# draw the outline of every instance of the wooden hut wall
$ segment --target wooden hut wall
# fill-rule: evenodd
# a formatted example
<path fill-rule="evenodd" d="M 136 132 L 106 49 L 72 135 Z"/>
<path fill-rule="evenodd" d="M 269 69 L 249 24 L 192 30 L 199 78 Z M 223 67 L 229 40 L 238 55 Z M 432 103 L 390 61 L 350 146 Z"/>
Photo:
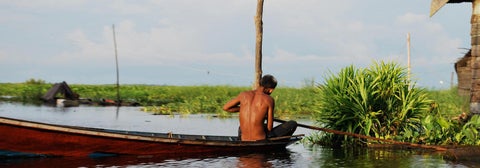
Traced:
<path fill-rule="evenodd" d="M 458 84 L 458 91 L 459 95 L 466 96 L 470 95 L 471 81 L 472 77 L 471 62 L 471 52 L 470 50 L 467 54 L 455 63 L 455 70 L 457 74 Z"/>

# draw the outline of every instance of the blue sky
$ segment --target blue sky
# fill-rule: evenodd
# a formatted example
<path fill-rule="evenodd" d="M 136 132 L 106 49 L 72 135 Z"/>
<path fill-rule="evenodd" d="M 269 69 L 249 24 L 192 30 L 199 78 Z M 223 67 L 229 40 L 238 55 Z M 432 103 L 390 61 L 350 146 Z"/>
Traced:
<path fill-rule="evenodd" d="M 115 25 L 121 84 L 198 85 L 231 85 L 250 86 L 254 77 L 255 39 L 254 17 L 256 10 L 256 0 L 110 0 L 97 1 L 91 0 L 44 0 L 40 1 L 20 0 L 1 0 L 0 8 L 0 83 L 23 82 L 31 78 L 42 79 L 48 82 L 62 82 L 84 84 L 114 84 L 116 80 L 112 25 Z M 454 63 L 470 48 L 470 29 L 471 3 L 447 4 L 434 17 L 429 18 L 430 0 L 392 0 L 388 1 L 368 0 L 361 1 L 353 0 L 332 1 L 322 0 L 265 0 L 264 8 L 263 73 L 276 76 L 282 86 L 300 87 L 307 80 L 314 80 L 320 84 L 330 72 L 334 73 L 347 66 L 368 67 L 375 61 L 394 61 L 406 67 L 407 63 L 407 33 L 411 33 L 411 62 L 413 78 L 420 86 L 432 88 L 446 88 L 450 86 Z"/>

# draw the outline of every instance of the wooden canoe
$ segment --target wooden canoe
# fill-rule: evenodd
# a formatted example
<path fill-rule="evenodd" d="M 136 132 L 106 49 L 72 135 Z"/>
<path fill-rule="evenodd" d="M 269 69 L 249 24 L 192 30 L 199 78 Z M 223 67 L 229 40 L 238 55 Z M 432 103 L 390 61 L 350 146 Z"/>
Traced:
<path fill-rule="evenodd" d="M 301 139 L 303 135 L 290 136 L 286 137 L 278 137 L 263 141 L 247 142 L 239 141 L 236 136 L 217 136 L 159 133 L 117 130 L 94 128 L 61 125 L 42 123 L 9 118 L 0 117 L 0 134 L 3 138 L 0 141 L 0 151 L 15 152 L 46 156 L 83 156 L 106 155 L 119 155 L 160 156 L 164 155 L 179 156 L 190 154 L 208 154 L 250 152 L 261 152 L 277 150 L 284 150 L 289 145 Z"/>

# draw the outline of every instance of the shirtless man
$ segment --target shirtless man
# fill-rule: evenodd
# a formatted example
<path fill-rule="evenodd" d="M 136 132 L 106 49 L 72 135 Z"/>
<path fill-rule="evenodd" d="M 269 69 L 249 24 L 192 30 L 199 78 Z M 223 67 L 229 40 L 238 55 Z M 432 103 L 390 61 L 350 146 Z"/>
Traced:
<path fill-rule="evenodd" d="M 274 136 L 270 134 L 273 128 L 274 108 L 275 104 L 274 100 L 270 95 L 274 90 L 277 84 L 277 80 L 271 75 L 266 75 L 261 78 L 260 85 L 256 90 L 246 91 L 241 93 L 235 98 L 231 100 L 224 105 L 223 110 L 230 112 L 240 112 L 239 117 L 240 122 L 241 140 L 244 141 L 250 141 L 265 140 L 269 136 Z M 295 128 L 287 128 L 292 135 L 295 130 L 296 126 L 296 122 L 295 121 Z M 267 125 L 264 124 L 265 119 L 267 119 Z"/>

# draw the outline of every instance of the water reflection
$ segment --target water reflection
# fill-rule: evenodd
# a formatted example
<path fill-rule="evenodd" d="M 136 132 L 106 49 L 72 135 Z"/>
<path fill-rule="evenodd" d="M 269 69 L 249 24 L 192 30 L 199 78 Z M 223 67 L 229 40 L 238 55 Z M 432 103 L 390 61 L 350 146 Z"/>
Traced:
<path fill-rule="evenodd" d="M 263 153 L 257 153 L 237 155 L 221 156 L 216 156 L 212 155 L 208 156 L 167 157 L 129 156 L 103 157 L 96 158 L 82 157 L 69 157 L 47 158 L 13 159 L 3 160 L 0 161 L 0 167 L 15 167 L 19 168 L 42 167 L 238 167 L 242 168 L 271 167 L 295 167 L 295 161 L 290 158 L 291 153 L 286 151 L 287 152 Z"/>
<path fill-rule="evenodd" d="M 249 154 L 251 155 L 241 156 L 239 157 L 237 167 L 242 168 L 263 167 L 272 167 L 272 164 L 268 162 L 266 156 L 263 154 Z"/>
<path fill-rule="evenodd" d="M 248 168 L 257 167 L 298 167 L 298 166 L 302 167 L 304 166 L 296 165 L 298 160 L 295 160 L 295 155 L 299 154 L 298 153 L 288 150 L 286 151 L 279 152 L 263 153 L 258 153 L 248 154 L 237 156 L 238 164 L 237 162 L 236 167 Z"/>
<path fill-rule="evenodd" d="M 479 162 L 448 162 L 443 159 L 441 154 L 430 152 L 411 150 L 365 149 L 333 149 L 312 145 L 292 144 L 285 152 L 239 154 L 198 156 L 165 156 L 161 157 L 137 156 L 102 157 L 98 158 L 80 157 L 13 159 L 0 158 L 0 167 L 223 167 L 333 167 L 443 167 L 476 167 Z M 238 118 L 221 119 L 206 115 L 172 116 L 152 115 L 140 111 L 138 107 L 96 107 L 84 106 L 67 108 L 63 107 L 33 106 L 0 102 L 0 116 L 48 123 L 125 130 L 155 132 L 170 132 L 188 134 L 221 135 L 236 135 L 238 127 Z M 299 128 L 296 133 L 309 135 L 311 130 Z M 299 121 L 305 124 L 306 121 Z"/>
<path fill-rule="evenodd" d="M 456 167 L 465 167 L 461 164 L 450 163 L 443 160 L 442 154 L 434 151 L 419 150 L 411 149 L 399 150 L 401 149 L 384 149 L 364 148 L 360 149 L 344 148 L 336 149 L 313 146 L 306 146 L 306 149 L 311 151 L 312 158 L 317 158 L 311 164 L 327 168 L 332 167 L 383 167 L 400 168 L 409 167 L 436 167 L 451 167 L 453 164 Z"/>

